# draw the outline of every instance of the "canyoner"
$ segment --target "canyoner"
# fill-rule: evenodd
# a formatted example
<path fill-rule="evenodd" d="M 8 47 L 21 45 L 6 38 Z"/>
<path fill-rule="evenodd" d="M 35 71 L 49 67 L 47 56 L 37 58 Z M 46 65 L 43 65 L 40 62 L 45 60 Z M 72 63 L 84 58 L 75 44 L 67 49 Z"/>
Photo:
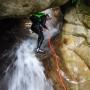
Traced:
<path fill-rule="evenodd" d="M 43 30 L 46 29 L 47 29 L 46 22 L 46 21 L 50 19 L 48 14 L 42 13 L 43 12 L 38 12 L 34 14 L 30 17 L 30 19 L 32 22 L 31 30 L 38 35 L 38 38 L 36 52 L 39 53 L 39 52 L 43 53 L 44 51 L 40 49 L 40 48 L 42 44 L 44 39 Z"/>

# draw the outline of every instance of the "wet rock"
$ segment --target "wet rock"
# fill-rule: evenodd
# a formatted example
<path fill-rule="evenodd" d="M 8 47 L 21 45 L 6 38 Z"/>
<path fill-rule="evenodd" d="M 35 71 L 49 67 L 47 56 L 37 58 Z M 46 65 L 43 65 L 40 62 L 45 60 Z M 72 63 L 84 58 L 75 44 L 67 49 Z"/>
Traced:
<path fill-rule="evenodd" d="M 62 5 L 68 1 L 69 0 L 62 0 L 64 1 L 60 0 L 7 0 L 9 1 L 3 0 L 4 1 L 1 0 L 0 3 L 0 17 L 12 17 L 10 16 L 14 17 L 18 17 L 25 16 L 31 15 L 30 14 L 35 12 L 45 10 L 43 9 L 49 8 L 55 6 Z"/>
<path fill-rule="evenodd" d="M 81 12 L 78 10 L 81 10 L 81 6 L 79 2 L 80 7 L 78 6 L 75 8 L 74 8 L 67 10 L 67 11 L 64 18 L 65 21 L 63 27 L 62 33 L 62 37 L 60 36 L 61 34 L 57 38 L 54 45 L 56 46 L 56 49 L 59 56 L 62 57 L 61 64 L 62 62 L 62 67 L 63 75 L 62 73 L 63 79 L 64 77 L 66 81 L 68 86 L 69 86 L 69 89 L 67 90 L 79 90 L 77 89 L 82 90 L 82 89 L 85 90 L 89 90 L 90 86 L 90 80 L 89 82 L 90 74 L 90 51 L 89 53 L 90 49 L 90 34 L 89 19 L 90 14 L 89 11 L 90 13 L 89 6 L 86 10 L 84 7 Z M 88 18 L 88 19 L 82 17 L 84 17 L 87 16 Z M 58 44 L 58 48 L 56 44 L 56 42 Z M 84 0 L 79 0 L 82 1 Z"/>

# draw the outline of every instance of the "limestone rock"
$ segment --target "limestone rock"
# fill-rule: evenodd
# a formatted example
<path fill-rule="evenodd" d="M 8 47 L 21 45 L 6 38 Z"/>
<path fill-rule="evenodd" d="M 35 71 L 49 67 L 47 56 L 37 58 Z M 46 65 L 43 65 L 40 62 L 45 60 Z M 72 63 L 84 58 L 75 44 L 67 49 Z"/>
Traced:
<path fill-rule="evenodd" d="M 70 10 L 66 13 L 64 18 L 67 22 L 75 24 L 82 25 L 82 23 L 78 18 L 78 14 L 75 8 L 74 8 Z"/>
<path fill-rule="evenodd" d="M 23 16 L 27 16 L 31 14 L 32 13 L 39 11 L 41 11 L 49 7 L 49 8 L 54 6 L 61 5 L 62 5 L 68 1 L 69 0 L 62 0 L 64 1 L 60 0 L 6 0 L 8 1 L 4 0 L 0 0 L 0 17 L 8 17 L 6 16 L 10 17 L 13 16 L 11 17 L 16 17 L 16 16 L 20 17 Z"/>
<path fill-rule="evenodd" d="M 87 36 L 87 41 L 90 46 L 90 29 L 88 29 Z"/>
<path fill-rule="evenodd" d="M 90 70 L 89 69 L 82 59 L 82 58 L 77 55 L 74 51 L 70 50 L 67 48 L 63 48 L 61 49 L 62 53 L 62 54 L 66 68 L 67 68 L 69 73 L 71 77 L 72 78 L 66 78 L 66 79 L 69 84 L 69 88 L 70 86 L 71 90 L 77 90 L 79 88 L 81 90 L 82 90 L 83 87 L 83 90 L 89 90 L 90 86 L 90 80 L 89 82 L 90 74 Z M 64 73 L 67 75 L 68 75 L 66 72 Z"/>
<path fill-rule="evenodd" d="M 63 42 L 63 47 L 67 47 L 68 49 L 72 49 L 73 50 L 85 42 L 85 39 L 81 37 L 77 37 L 72 35 L 63 35 L 62 40 L 63 38 L 62 44 Z"/>
<path fill-rule="evenodd" d="M 87 36 L 87 32 L 85 27 L 81 25 L 70 24 L 66 23 L 63 28 L 63 29 L 66 34 L 70 34 L 78 36 L 82 36 L 86 37 Z"/>
<path fill-rule="evenodd" d="M 64 61 L 66 66 L 68 69 L 70 73 L 73 77 L 75 80 L 75 78 L 82 79 L 86 79 L 84 78 L 88 79 L 86 78 L 90 76 L 90 72 L 89 69 L 82 59 L 73 51 L 68 49 L 69 48 L 62 48 L 61 51 L 63 52 L 62 56 L 63 54 L 63 59 L 66 61 Z M 84 73 L 83 74 L 83 72 L 84 72 Z M 85 73 L 86 73 L 86 74 L 85 75 Z"/>
<path fill-rule="evenodd" d="M 81 7 L 80 2 L 79 4 L 80 6 L 75 7 L 77 8 L 72 8 L 72 9 L 66 12 L 64 19 L 67 22 L 64 22 L 62 33 L 62 38 L 60 35 L 56 41 L 55 40 L 55 44 L 57 40 L 57 44 L 59 45 L 57 48 L 57 52 L 62 58 L 62 62 L 61 60 L 63 71 L 64 73 L 62 75 L 65 79 L 68 84 L 68 86 L 71 88 L 68 90 L 89 90 L 90 88 L 90 34 L 89 19 L 90 13 L 89 15 L 90 10 L 88 6 L 88 10 L 85 8 L 84 10 L 83 8 L 81 12 L 80 13 Z M 80 0 L 78 1 L 82 1 L 84 0 Z M 89 17 L 88 18 L 88 19 L 85 18 Z"/>
<path fill-rule="evenodd" d="M 83 59 L 89 68 L 90 68 L 90 47 L 85 45 L 83 45 L 81 46 L 76 48 L 75 52 Z"/>
<path fill-rule="evenodd" d="M 83 24 L 87 27 L 90 28 L 90 5 L 87 5 L 85 2 L 85 1 L 88 2 L 89 2 L 88 4 L 90 4 L 90 3 L 90 1 L 88 0 L 83 1 L 85 0 L 79 0 L 77 6 L 77 10 L 79 17 L 80 21 L 84 23 Z"/>

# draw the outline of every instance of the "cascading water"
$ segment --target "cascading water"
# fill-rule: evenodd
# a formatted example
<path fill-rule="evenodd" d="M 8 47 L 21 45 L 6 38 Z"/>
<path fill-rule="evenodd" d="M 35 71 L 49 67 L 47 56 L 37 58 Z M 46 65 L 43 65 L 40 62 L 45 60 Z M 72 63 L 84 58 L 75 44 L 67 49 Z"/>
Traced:
<path fill-rule="evenodd" d="M 10 80 L 9 81 L 8 90 L 53 90 L 52 85 L 50 81 L 51 80 L 47 80 L 44 73 L 44 69 L 41 62 L 37 59 L 39 58 L 36 58 L 34 51 L 34 50 L 36 46 L 36 41 L 31 39 L 29 40 L 27 40 L 22 43 L 18 49 L 16 53 L 17 57 L 17 59 L 15 63 L 16 69 L 15 67 L 15 71 L 14 71 L 12 76 Z"/>

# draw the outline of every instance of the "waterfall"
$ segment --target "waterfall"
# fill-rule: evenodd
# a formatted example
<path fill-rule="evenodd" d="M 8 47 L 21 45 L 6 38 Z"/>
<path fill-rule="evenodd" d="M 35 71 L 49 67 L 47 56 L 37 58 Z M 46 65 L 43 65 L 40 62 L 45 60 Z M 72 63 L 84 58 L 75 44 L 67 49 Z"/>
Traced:
<path fill-rule="evenodd" d="M 18 48 L 16 53 L 17 59 L 15 63 L 16 68 L 15 69 L 12 76 L 9 81 L 8 86 L 8 90 L 53 90 L 52 84 L 51 81 L 46 79 L 44 72 L 44 68 L 42 64 L 39 60 L 35 55 L 34 50 L 36 46 L 36 41 L 32 39 L 24 41 L 23 41 L 19 48 Z"/>

